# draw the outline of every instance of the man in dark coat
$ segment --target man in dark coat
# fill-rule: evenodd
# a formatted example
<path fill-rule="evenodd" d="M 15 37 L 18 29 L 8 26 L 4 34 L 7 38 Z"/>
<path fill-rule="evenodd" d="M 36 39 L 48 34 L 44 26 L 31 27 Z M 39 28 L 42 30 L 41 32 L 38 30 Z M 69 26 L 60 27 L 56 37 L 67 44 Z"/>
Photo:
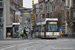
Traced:
<path fill-rule="evenodd" d="M 27 38 L 26 27 L 24 30 L 24 34 L 26 35 Z"/>
<path fill-rule="evenodd" d="M 31 38 L 34 32 L 33 28 L 31 31 Z"/>

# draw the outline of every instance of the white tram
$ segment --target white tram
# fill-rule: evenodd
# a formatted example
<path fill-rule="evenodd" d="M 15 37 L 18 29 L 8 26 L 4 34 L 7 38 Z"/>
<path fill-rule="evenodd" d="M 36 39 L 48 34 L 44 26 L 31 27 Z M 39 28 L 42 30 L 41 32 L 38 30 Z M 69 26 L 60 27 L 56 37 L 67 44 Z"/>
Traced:
<path fill-rule="evenodd" d="M 36 37 L 45 38 L 57 38 L 61 36 L 61 33 L 59 33 L 59 29 L 58 20 L 57 18 L 48 18 L 44 19 L 38 20 L 36 22 L 35 32 L 36 30 Z"/>

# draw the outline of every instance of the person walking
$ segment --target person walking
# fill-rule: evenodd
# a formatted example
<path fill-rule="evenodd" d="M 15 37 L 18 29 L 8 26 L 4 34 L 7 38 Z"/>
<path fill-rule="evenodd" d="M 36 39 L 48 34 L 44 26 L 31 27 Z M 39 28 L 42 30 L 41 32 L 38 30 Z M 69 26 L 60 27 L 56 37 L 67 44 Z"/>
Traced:
<path fill-rule="evenodd" d="M 26 37 L 27 38 L 26 27 L 24 29 L 24 34 Z"/>
<path fill-rule="evenodd" d="M 34 31 L 32 28 L 31 32 L 31 36 L 33 39 L 33 35 Z"/>
<path fill-rule="evenodd" d="M 24 29 L 22 29 L 22 33 L 21 36 L 23 40 L 24 34 Z"/>

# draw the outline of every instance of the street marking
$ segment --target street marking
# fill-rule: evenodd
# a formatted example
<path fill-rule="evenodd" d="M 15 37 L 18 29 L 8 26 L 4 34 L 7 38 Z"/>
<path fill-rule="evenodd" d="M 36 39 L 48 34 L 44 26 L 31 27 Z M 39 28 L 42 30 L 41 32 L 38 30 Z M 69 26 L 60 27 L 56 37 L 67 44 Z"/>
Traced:
<path fill-rule="evenodd" d="M 26 43 L 20 44 L 17 46 L 21 46 L 25 45 L 35 43 L 33 42 L 29 42 L 31 43 Z M 38 42 L 34 42 L 37 43 L 42 42 L 40 41 Z"/>
<path fill-rule="evenodd" d="M 33 49 L 31 50 L 35 50 L 37 49 Z"/>
<path fill-rule="evenodd" d="M 28 50 L 25 48 L 20 48 L 22 49 L 17 49 L 20 50 Z"/>
<path fill-rule="evenodd" d="M 24 50 L 27 50 L 25 47 Z"/>
<path fill-rule="evenodd" d="M 9 46 L 5 48 L 0 49 L 1 50 L 3 50 L 16 47 L 17 46 L 21 46 L 34 43 L 34 42 L 30 42 L 31 43 L 25 43 L 17 45 Z M 36 43 L 42 42 L 40 40 L 39 42 L 35 42 Z"/>
<path fill-rule="evenodd" d="M 29 42 L 31 43 L 26 43 L 20 44 L 17 46 L 21 46 L 33 43 L 34 42 Z"/>
<path fill-rule="evenodd" d="M 15 45 L 12 46 L 1 49 L 2 50 L 3 50 L 15 47 L 17 46 Z"/>
<path fill-rule="evenodd" d="M 23 46 L 23 45 L 31 44 L 34 43 L 34 42 L 30 42 L 30 43 L 23 43 L 23 44 L 20 44 L 18 46 Z M 39 42 L 35 42 L 35 43 L 39 43 Z M 40 41 L 41 42 L 41 41 Z"/>

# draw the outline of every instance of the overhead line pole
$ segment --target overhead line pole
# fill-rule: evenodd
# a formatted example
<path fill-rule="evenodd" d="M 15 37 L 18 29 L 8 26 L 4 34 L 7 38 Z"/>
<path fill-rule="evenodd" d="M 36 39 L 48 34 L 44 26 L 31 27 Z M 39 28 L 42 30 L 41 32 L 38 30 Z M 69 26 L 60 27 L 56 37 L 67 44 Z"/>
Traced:
<path fill-rule="evenodd" d="M 32 28 L 35 32 L 34 25 L 34 0 L 32 0 Z M 34 34 L 33 32 L 33 36 L 34 38 Z"/>

